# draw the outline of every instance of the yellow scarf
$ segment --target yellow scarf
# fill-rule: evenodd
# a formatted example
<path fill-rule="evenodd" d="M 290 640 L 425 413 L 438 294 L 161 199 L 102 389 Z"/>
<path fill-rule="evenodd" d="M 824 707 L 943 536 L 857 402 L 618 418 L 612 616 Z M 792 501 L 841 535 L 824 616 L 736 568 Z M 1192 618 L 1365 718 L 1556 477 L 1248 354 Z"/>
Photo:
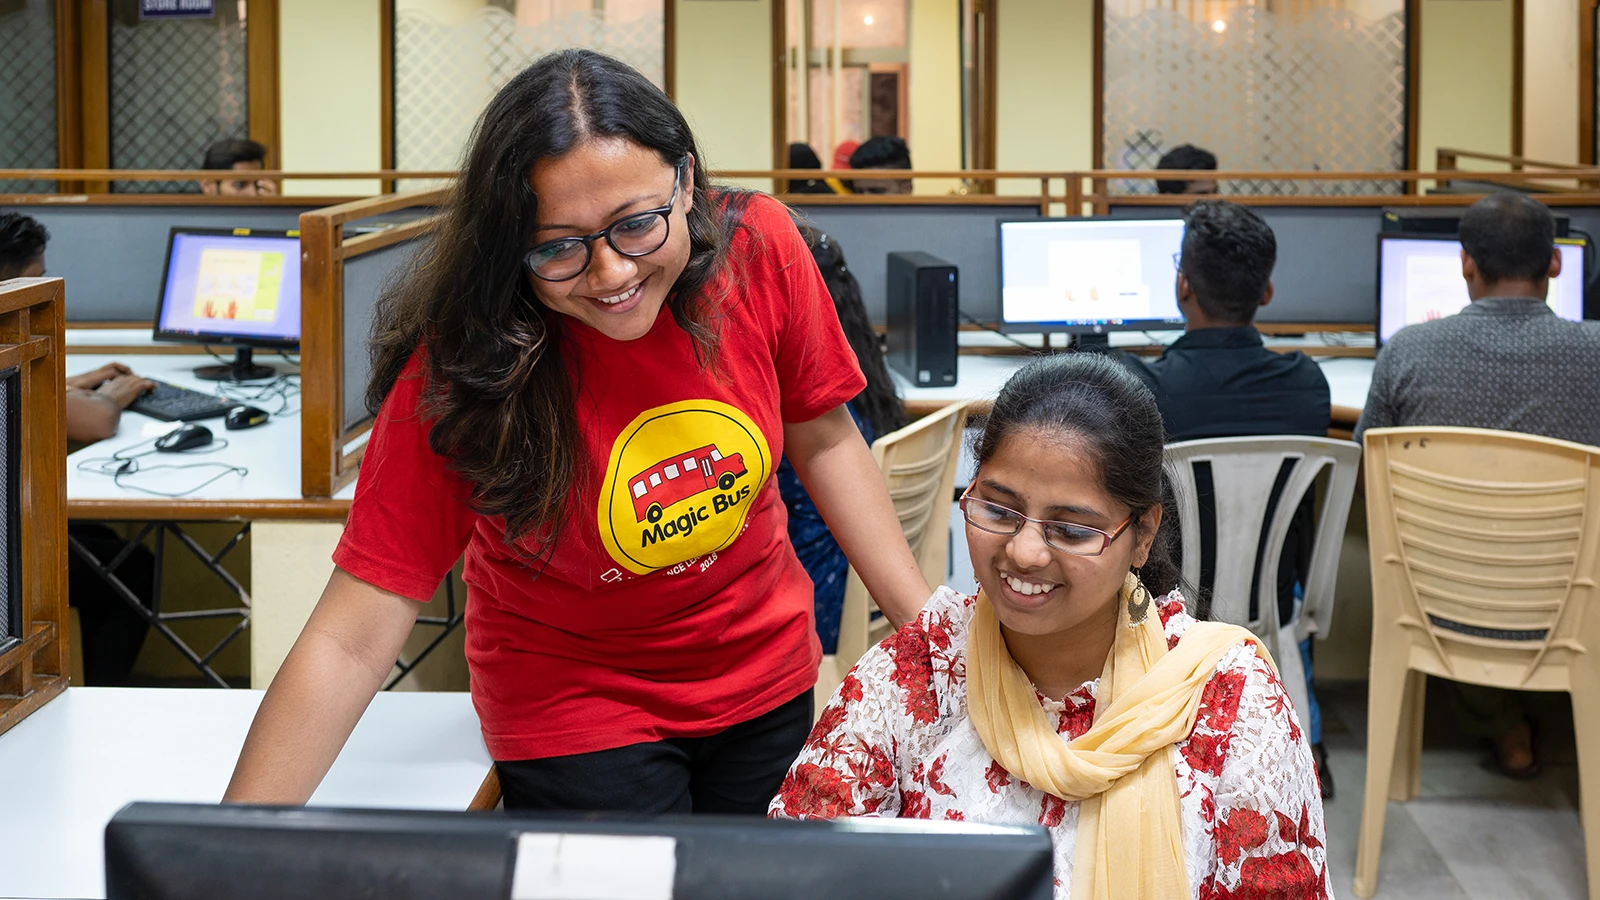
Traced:
<path fill-rule="evenodd" d="M 1095 720 L 1089 731 L 1070 743 L 1057 733 L 1038 702 L 1030 680 L 1010 655 L 991 602 L 980 592 L 970 630 L 967 652 L 969 715 L 988 752 L 1013 775 L 1063 800 L 1080 801 L 1071 896 L 1076 900 L 1166 900 L 1189 897 L 1177 783 L 1174 775 L 1173 746 L 1193 730 L 1202 691 L 1225 652 L 1245 640 L 1271 665 L 1267 652 L 1246 628 L 1218 623 L 1197 623 L 1189 627 L 1179 644 L 1169 652 L 1160 616 L 1138 578 L 1130 572 L 1120 593 L 1117 632 L 1098 684 Z"/>

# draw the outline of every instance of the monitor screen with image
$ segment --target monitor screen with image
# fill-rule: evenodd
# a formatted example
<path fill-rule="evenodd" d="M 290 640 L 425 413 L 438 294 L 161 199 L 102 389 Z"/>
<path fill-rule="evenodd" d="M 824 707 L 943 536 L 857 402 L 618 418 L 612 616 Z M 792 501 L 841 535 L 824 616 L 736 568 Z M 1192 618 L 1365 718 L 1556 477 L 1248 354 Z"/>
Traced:
<path fill-rule="evenodd" d="M 1001 315 L 1002 329 L 1013 332 L 1046 331 L 1085 333 L 1182 327 L 1183 320 L 1177 306 L 1174 260 L 1182 247 L 1185 223 L 1179 218 L 1147 219 L 1074 218 L 1004 222 L 1000 224 Z"/>
<path fill-rule="evenodd" d="M 1383 234 L 1379 236 L 1377 325 L 1380 344 L 1391 339 L 1402 327 L 1454 315 L 1471 302 L 1462 270 L 1461 244 L 1453 235 Z M 1561 274 L 1550 282 L 1546 302 L 1559 317 L 1575 321 L 1582 320 L 1586 262 L 1584 240 L 1576 238 L 1561 238 L 1556 241 L 1562 260 Z"/>
<path fill-rule="evenodd" d="M 246 381 L 276 377 L 277 370 L 253 363 L 252 348 L 297 349 L 301 323 L 301 277 L 299 232 L 240 229 L 173 228 L 170 235 L 162 288 L 154 325 L 154 340 L 234 346 L 236 355 L 231 365 L 198 367 L 195 376 L 210 380 Z"/>

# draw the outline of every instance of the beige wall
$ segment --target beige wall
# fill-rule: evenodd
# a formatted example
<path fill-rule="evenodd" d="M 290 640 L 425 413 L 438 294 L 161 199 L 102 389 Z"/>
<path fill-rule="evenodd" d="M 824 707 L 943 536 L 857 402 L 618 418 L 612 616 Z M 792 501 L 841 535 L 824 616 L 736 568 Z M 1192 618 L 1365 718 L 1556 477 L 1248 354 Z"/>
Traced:
<path fill-rule="evenodd" d="M 671 0 L 676 3 L 676 66 L 675 99 L 688 121 L 711 170 L 770 169 L 773 163 L 771 35 L 771 0 L 748 2 L 722 2 L 718 0 Z M 750 185 L 764 189 L 771 187 L 766 182 Z"/>
<path fill-rule="evenodd" d="M 962 124 L 961 107 L 960 0 L 910 0 L 909 37 L 909 126 L 907 138 L 915 168 L 927 170 L 961 169 Z M 919 180 L 915 183 L 916 193 L 944 194 L 958 186 L 959 180 Z"/>
<path fill-rule="evenodd" d="M 1006 0 L 998 13 L 997 94 L 997 168 L 1023 170 L 1081 170 L 1093 167 L 1093 119 L 1094 85 L 1093 58 L 1094 25 L 1092 0 Z M 1038 194 L 1038 182 L 1001 183 L 1002 193 Z"/>
<path fill-rule="evenodd" d="M 283 168 L 291 171 L 373 171 L 381 168 L 379 52 L 380 40 L 379 0 L 280 0 L 280 120 Z M 377 193 L 378 182 L 287 182 L 285 186 L 285 194 L 326 196 Z"/>
<path fill-rule="evenodd" d="M 1579 0 L 1537 0 L 1525 4 L 1524 28 L 1523 155 L 1540 161 L 1578 163 L 1579 140 L 1577 112 L 1578 106 Z"/>
<path fill-rule="evenodd" d="M 1422 0 L 1418 168 L 1434 169 L 1437 148 L 1447 147 L 1499 154 L 1511 152 L 1511 124 L 1513 0 Z M 1535 0 L 1530 7 L 1547 0 Z"/>

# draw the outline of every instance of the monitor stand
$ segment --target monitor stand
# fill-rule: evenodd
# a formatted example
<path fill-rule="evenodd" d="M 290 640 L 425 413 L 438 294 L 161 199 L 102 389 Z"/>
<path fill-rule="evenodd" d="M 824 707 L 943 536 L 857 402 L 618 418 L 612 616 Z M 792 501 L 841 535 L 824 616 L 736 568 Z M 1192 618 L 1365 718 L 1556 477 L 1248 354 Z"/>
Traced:
<path fill-rule="evenodd" d="M 1110 348 L 1109 335 L 1104 333 L 1098 334 L 1075 334 L 1071 336 L 1070 349 L 1079 352 L 1108 352 Z"/>
<path fill-rule="evenodd" d="M 277 377 L 277 370 L 270 366 L 254 364 L 253 359 L 253 348 L 246 346 L 236 347 L 234 359 L 231 364 L 200 366 L 192 372 L 197 379 L 212 381 L 241 382 L 267 380 Z"/>

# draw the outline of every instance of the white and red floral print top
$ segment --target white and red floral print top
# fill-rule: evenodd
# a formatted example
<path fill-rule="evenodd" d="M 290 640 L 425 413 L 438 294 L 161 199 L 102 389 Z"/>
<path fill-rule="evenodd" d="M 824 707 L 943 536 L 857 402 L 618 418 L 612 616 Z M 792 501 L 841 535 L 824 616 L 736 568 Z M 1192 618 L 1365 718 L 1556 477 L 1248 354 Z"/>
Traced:
<path fill-rule="evenodd" d="M 942 587 L 915 620 L 865 655 L 834 694 L 768 810 L 775 817 L 814 818 L 865 816 L 952 819 L 991 823 L 1038 823 L 1050 828 L 1054 844 L 1057 900 L 1069 898 L 1079 803 L 1060 800 L 1016 779 L 989 756 L 967 715 L 965 648 L 975 598 Z M 1329 898 L 1322 803 L 1313 758 L 1279 678 L 1244 642 L 1225 654 L 1203 692 L 1196 725 L 1175 754 L 1189 880 L 1197 900 Z M 1084 734 L 1093 722 L 1097 681 L 1090 681 L 1060 700 L 1038 698 L 1066 739 Z M 1193 620 L 1184 610 L 1182 599 L 1175 591 L 1158 602 L 1169 645 L 1174 647 Z"/>

